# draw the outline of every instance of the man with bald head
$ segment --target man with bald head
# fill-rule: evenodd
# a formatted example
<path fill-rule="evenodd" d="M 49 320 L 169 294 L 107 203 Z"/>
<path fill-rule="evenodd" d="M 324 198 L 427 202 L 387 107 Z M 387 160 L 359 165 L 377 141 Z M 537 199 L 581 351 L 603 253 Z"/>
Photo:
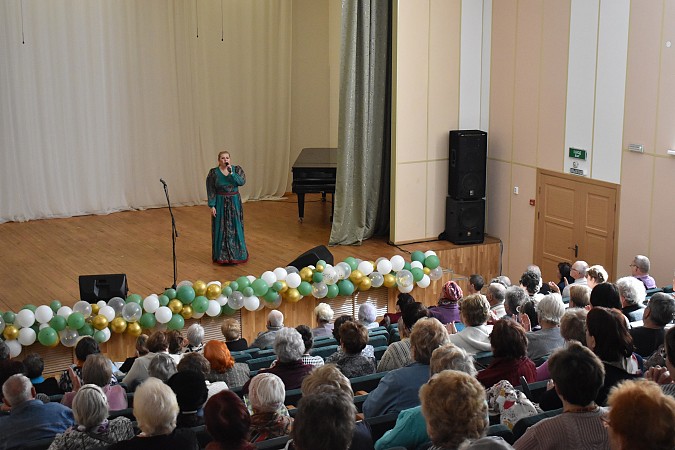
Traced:
<path fill-rule="evenodd" d="M 490 305 L 490 319 L 488 320 L 488 324 L 492 324 L 506 315 L 506 311 L 504 305 L 506 292 L 506 288 L 500 283 L 491 283 L 488 287 L 486 297 Z"/>
<path fill-rule="evenodd" d="M 575 262 L 570 269 L 570 275 L 575 281 L 571 284 L 578 285 L 587 285 L 586 273 L 589 267 L 588 262 L 579 260 Z M 570 285 L 565 287 L 562 293 L 563 301 L 567 303 L 570 297 Z"/>
<path fill-rule="evenodd" d="M 284 316 L 279 310 L 272 310 L 268 315 L 267 330 L 259 333 L 254 342 L 252 343 L 251 348 L 267 349 L 272 348 L 276 337 L 276 333 L 284 327 Z"/>

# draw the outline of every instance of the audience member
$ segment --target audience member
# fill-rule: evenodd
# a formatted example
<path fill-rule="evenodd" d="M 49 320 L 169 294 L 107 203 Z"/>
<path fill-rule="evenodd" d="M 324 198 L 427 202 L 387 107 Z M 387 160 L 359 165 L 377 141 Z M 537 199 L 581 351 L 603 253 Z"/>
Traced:
<path fill-rule="evenodd" d="M 661 387 L 664 393 L 669 395 L 675 398 L 675 380 L 673 379 L 675 376 L 675 327 L 671 327 L 665 335 L 663 351 L 664 351 L 665 363 L 665 367 L 656 366 L 649 369 L 645 375 L 645 378 L 658 383 Z"/>
<path fill-rule="evenodd" d="M 565 307 L 559 295 L 554 293 L 546 295 L 536 306 L 537 318 L 541 329 L 537 331 L 531 331 L 527 333 L 528 344 L 527 353 L 528 357 L 533 360 L 538 360 L 548 356 L 553 351 L 559 348 L 563 345 L 564 341 L 560 333 L 560 321 L 565 311 Z M 527 322 L 530 316 L 522 315 L 520 320 L 523 322 L 525 329 L 529 328 Z"/>
<path fill-rule="evenodd" d="M 206 381 L 202 373 L 192 370 L 184 370 L 176 373 L 165 383 L 170 387 L 175 394 L 179 409 L 179 413 L 176 419 L 176 427 L 187 428 L 203 425 L 204 421 L 202 413 L 202 409 L 208 398 L 208 389 L 206 385 Z"/>
<path fill-rule="evenodd" d="M 331 361 L 336 364 L 343 374 L 349 378 L 372 374 L 376 371 L 375 359 L 366 357 L 361 354 L 368 342 L 368 330 L 361 323 L 353 322 L 342 323 L 340 330 L 342 356 Z"/>
<path fill-rule="evenodd" d="M 528 300 L 528 296 L 524 290 L 518 286 L 511 286 L 506 289 L 505 294 L 505 301 L 504 306 L 506 315 L 511 318 L 518 319 L 519 309 L 524 302 Z"/>
<path fill-rule="evenodd" d="M 520 377 L 524 376 L 528 383 L 536 380 L 536 367 L 532 360 L 527 357 L 528 343 L 528 338 L 524 329 L 520 324 L 512 320 L 503 319 L 496 322 L 490 336 L 490 340 L 494 359 L 487 368 L 479 372 L 476 377 L 486 388 L 490 388 L 496 383 L 502 380 L 507 380 L 514 386 L 518 386 L 520 382 Z"/>
<path fill-rule="evenodd" d="M 469 280 L 468 291 L 469 295 L 480 293 L 485 283 L 484 279 L 481 275 L 477 274 L 470 274 Z"/>
<path fill-rule="evenodd" d="M 429 380 L 429 365 L 432 352 L 437 348 L 449 342 L 448 331 L 436 318 L 421 318 L 414 326 L 410 337 L 412 358 L 416 361 L 408 366 L 390 371 L 382 378 L 377 387 L 368 396 L 363 405 L 363 413 L 365 417 L 372 417 L 397 412 L 419 405 L 418 391 L 420 386 Z"/>
<path fill-rule="evenodd" d="M 25 357 L 23 361 L 24 367 L 24 374 L 28 377 L 35 388 L 37 393 L 42 393 L 49 396 L 54 395 L 63 394 L 63 391 L 59 388 L 57 380 L 53 377 L 43 378 L 44 362 L 41 356 L 37 353 L 31 353 Z"/>
<path fill-rule="evenodd" d="M 396 309 L 394 313 L 385 313 L 383 318 L 378 325 L 388 327 L 393 324 L 398 324 L 401 317 L 403 309 L 407 305 L 415 302 L 415 300 L 411 294 L 399 292 L 398 297 L 397 295 Z"/>
<path fill-rule="evenodd" d="M 169 330 L 165 332 L 167 336 L 168 344 L 168 353 L 174 360 L 176 364 L 180 363 L 185 348 L 187 347 L 188 343 L 187 339 L 183 337 L 180 331 L 176 330 Z"/>
<path fill-rule="evenodd" d="M 537 308 L 537 301 L 529 298 L 520 305 L 517 321 L 524 325 L 529 323 L 528 327 L 530 331 L 537 331 L 541 329 L 538 319 Z"/>
<path fill-rule="evenodd" d="M 309 353 L 313 346 L 313 334 L 311 329 L 306 325 L 300 325 L 295 328 L 300 334 L 302 338 L 304 345 L 304 350 L 303 355 L 301 359 L 304 364 L 311 365 L 316 367 L 324 365 L 324 359 L 320 356 L 313 356 Z M 329 331 L 332 333 L 332 330 Z"/>
<path fill-rule="evenodd" d="M 188 370 L 198 372 L 204 377 L 206 386 L 208 390 L 208 396 L 209 398 L 219 392 L 228 389 L 227 383 L 221 380 L 212 382 L 206 381 L 206 377 L 210 373 L 211 369 L 209 361 L 202 355 L 198 353 L 189 353 L 183 357 L 177 367 L 178 371 L 179 372 Z"/>
<path fill-rule="evenodd" d="M 119 442 L 110 446 L 108 450 L 149 450 L 163 450 L 174 448 L 198 450 L 199 446 L 194 432 L 187 428 L 176 428 L 176 424 L 179 408 L 175 394 L 169 386 L 154 378 L 148 378 L 136 390 L 134 401 L 133 413 L 141 433 L 129 440 Z"/>
<path fill-rule="evenodd" d="M 563 289 L 562 294 L 563 301 L 568 301 L 570 295 L 569 290 L 570 286 L 575 284 L 579 285 L 587 285 L 586 272 L 589 266 L 587 262 L 580 260 L 573 263 L 570 269 L 570 276 L 574 279 L 573 283 L 569 284 Z"/>
<path fill-rule="evenodd" d="M 643 326 L 630 329 L 630 333 L 635 347 L 635 352 L 645 358 L 649 357 L 664 341 L 665 333 L 665 326 L 673 321 L 675 314 L 675 298 L 671 295 L 661 292 L 652 295 L 643 313 Z"/>
<path fill-rule="evenodd" d="M 574 283 L 574 278 L 570 274 L 571 268 L 571 264 L 568 262 L 561 262 L 557 264 L 559 282 L 557 284 L 559 291 L 563 292 L 566 286 Z"/>
<path fill-rule="evenodd" d="M 501 284 L 507 289 L 512 286 L 512 284 L 510 278 L 506 276 L 502 275 L 495 277 L 489 282 L 492 283 L 497 283 Z"/>
<path fill-rule="evenodd" d="M 539 292 L 541 285 L 541 279 L 540 275 L 533 271 L 528 271 L 523 273 L 519 281 L 521 288 L 525 290 L 529 298 L 537 302 L 542 296 Z"/>
<path fill-rule="evenodd" d="M 600 284 L 604 283 L 608 281 L 608 274 L 604 267 L 600 265 L 594 265 L 589 267 L 586 273 L 587 286 L 591 289 Z"/>
<path fill-rule="evenodd" d="M 628 318 L 629 322 L 635 322 L 643 320 L 644 307 L 643 303 L 646 297 L 646 291 L 643 283 L 635 277 L 621 277 L 616 283 L 619 293 L 622 306 L 621 310 L 624 315 Z"/>
<path fill-rule="evenodd" d="M 146 355 L 149 351 L 147 347 L 148 334 L 142 334 L 137 337 L 135 347 L 135 352 L 134 356 L 126 358 L 126 359 L 120 367 L 119 370 L 122 373 L 126 374 L 131 368 L 134 362 L 138 357 Z"/>
<path fill-rule="evenodd" d="M 531 264 L 527 266 L 526 271 L 534 272 L 539 278 L 539 288 L 536 299 L 537 300 L 550 292 L 550 288 L 548 284 L 543 282 L 542 272 L 539 266 L 535 264 Z"/>
<path fill-rule="evenodd" d="M 560 333 L 564 340 L 566 345 L 571 341 L 577 341 L 586 347 L 586 318 L 588 310 L 581 308 L 569 308 L 564 312 L 560 325 Z M 548 361 L 537 367 L 537 381 L 547 380 L 551 378 L 548 367 Z"/>
<path fill-rule="evenodd" d="M 120 416 L 111 420 L 107 420 L 109 412 L 107 397 L 98 385 L 92 384 L 86 384 L 79 389 L 72 402 L 72 409 L 75 425 L 69 428 L 64 433 L 58 434 L 49 447 L 49 450 L 87 450 L 112 444 L 121 441 L 128 440 L 134 437 L 134 431 L 132 423 L 128 418 Z"/>
<path fill-rule="evenodd" d="M 68 392 L 73 390 L 73 382 L 70 375 L 73 373 L 81 379 L 81 369 L 87 357 L 92 354 L 100 354 L 100 349 L 98 344 L 92 337 L 86 336 L 80 338 L 75 347 L 75 364 L 69 366 L 74 370 L 70 371 L 67 369 L 63 371 L 59 380 L 59 388 L 61 388 L 63 392 Z M 116 385 L 117 379 L 113 373 L 111 376 L 111 383 Z M 108 360 L 109 364 L 113 367 L 113 363 Z"/>
<path fill-rule="evenodd" d="M 331 337 L 333 329 L 333 324 L 330 323 L 333 319 L 334 313 L 331 307 L 326 303 L 322 302 L 315 307 L 314 312 L 317 322 L 317 327 L 311 330 L 311 332 L 315 338 L 322 337 Z"/>
<path fill-rule="evenodd" d="M 312 371 L 313 366 L 304 364 L 301 359 L 304 352 L 304 343 L 300 334 L 293 328 L 282 328 L 275 333 L 274 351 L 277 356 L 277 360 L 276 364 L 268 369 L 260 369 L 258 373 L 272 373 L 278 376 L 284 382 L 285 390 L 299 389 L 303 378 Z M 242 388 L 242 393 L 247 394 L 250 383 L 250 379 Z"/>
<path fill-rule="evenodd" d="M 250 374 L 249 366 L 245 363 L 239 363 L 234 360 L 229 350 L 226 342 L 211 340 L 204 347 L 203 355 L 210 364 L 210 370 L 206 375 L 207 380 L 212 383 L 220 381 L 225 382 L 230 389 L 241 387 L 250 379 Z"/>
<path fill-rule="evenodd" d="M 258 442 L 277 437 L 289 435 L 293 424 L 293 419 L 287 415 L 282 415 L 279 411 L 285 409 L 284 405 L 285 395 L 285 387 L 283 381 L 276 375 L 269 373 L 262 373 L 253 377 L 249 386 L 249 398 L 252 411 L 249 442 Z"/>
<path fill-rule="evenodd" d="M 622 308 L 619 291 L 615 283 L 606 282 L 608 283 L 603 283 L 596 286 L 592 289 L 590 297 L 590 303 L 592 307 L 602 307 L 620 309 Z"/>
<path fill-rule="evenodd" d="M 620 450 L 635 449 L 668 450 L 675 449 L 675 399 L 662 393 L 658 386 L 652 382 L 644 380 L 627 381 L 612 389 L 608 399 L 610 409 L 606 419 L 606 424 L 612 449 Z"/>
<path fill-rule="evenodd" d="M 25 373 L 25 367 L 22 361 L 13 359 L 0 360 L 0 386 L 6 382 L 12 375 Z"/>
<path fill-rule="evenodd" d="M 208 434 L 214 439 L 206 445 L 206 450 L 255 450 L 256 446 L 252 444 L 248 441 L 251 419 L 247 407 L 237 395 L 230 391 L 222 391 L 209 399 L 206 404 L 204 410 L 204 418 Z"/>
<path fill-rule="evenodd" d="M 489 317 L 489 304 L 481 294 L 474 294 L 468 296 L 461 301 L 460 306 L 460 317 L 464 327 L 461 331 L 457 332 L 454 323 L 450 323 L 449 327 L 450 334 L 449 338 L 452 343 L 462 348 L 472 355 L 479 352 L 488 351 L 491 349 L 489 337 L 492 327 L 485 324 Z"/>
<path fill-rule="evenodd" d="M 646 290 L 647 289 L 653 289 L 657 287 L 656 283 L 653 277 L 649 276 L 650 266 L 650 262 L 649 258 L 643 255 L 637 255 L 630 266 L 631 270 L 631 275 L 642 282 Z"/>
<path fill-rule="evenodd" d="M 570 288 L 570 293 L 569 308 L 586 308 L 590 309 L 590 297 L 592 289 L 588 286 L 580 285 L 572 285 Z"/>
<path fill-rule="evenodd" d="M 443 324 L 446 324 L 460 320 L 459 303 L 463 297 L 463 291 L 455 281 L 449 281 L 444 284 L 442 291 L 442 296 L 438 301 L 437 306 L 429 307 L 429 313 Z"/>
<path fill-rule="evenodd" d="M 10 409 L 10 415 L 0 416 L 0 447 L 4 449 L 18 449 L 38 440 L 53 438 L 59 433 L 63 432 L 74 423 L 72 410 L 58 403 L 45 403 L 35 399 L 36 392 L 29 379 L 21 374 L 14 374 L 2 385 L 3 401 Z"/>
<path fill-rule="evenodd" d="M 194 352 L 203 352 L 203 343 L 205 331 L 201 325 L 197 323 L 193 323 L 188 329 L 186 334 L 187 340 L 187 345 L 184 350 L 185 353 Z"/>
<path fill-rule="evenodd" d="M 174 359 L 169 354 L 163 353 L 157 353 L 152 359 L 148 367 L 148 375 L 161 380 L 161 381 L 165 382 L 177 372 L 177 367 Z"/>
<path fill-rule="evenodd" d="M 492 283 L 488 286 L 486 298 L 490 306 L 490 318 L 488 322 L 492 324 L 507 315 L 505 308 L 505 303 L 506 289 L 501 283 Z"/>
<path fill-rule="evenodd" d="M 337 352 L 329 356 L 325 360 L 326 364 L 333 362 L 343 356 L 343 351 L 340 345 L 341 341 L 339 330 L 342 324 L 349 321 L 353 321 L 355 319 L 349 315 L 342 315 L 335 320 L 334 324 L 333 337 L 336 339 L 338 346 Z M 363 356 L 375 359 L 374 351 L 374 347 L 371 345 L 366 345 L 362 352 Z"/>
<path fill-rule="evenodd" d="M 124 388 L 118 384 L 110 385 L 111 371 L 109 361 L 103 354 L 94 354 L 88 356 L 81 370 L 82 383 L 87 385 L 92 384 L 98 386 L 107 398 L 107 408 L 111 411 L 116 411 L 128 408 L 126 392 Z M 80 388 L 81 383 L 78 377 L 71 374 L 71 378 L 73 381 L 73 391 L 65 393 L 61 401 L 62 404 L 68 407 L 72 406 L 75 397 Z"/>
<path fill-rule="evenodd" d="M 273 347 L 275 340 L 276 333 L 280 330 L 284 328 L 284 323 L 283 325 L 284 318 L 283 314 L 277 310 L 272 310 L 268 315 L 267 326 L 267 330 L 263 332 L 260 332 L 254 341 L 251 345 L 251 348 L 267 349 Z"/>
<path fill-rule="evenodd" d="M 359 308 L 358 313 L 358 322 L 365 326 L 368 329 L 377 328 L 379 325 L 376 320 L 377 316 L 377 312 L 375 306 L 368 302 L 362 304 Z"/>
<path fill-rule="evenodd" d="M 131 368 L 124 378 L 124 381 L 129 390 L 133 391 L 139 384 L 149 377 L 148 370 L 150 363 L 156 354 L 161 353 L 168 354 L 168 347 L 169 343 L 166 334 L 162 331 L 159 330 L 152 333 L 147 340 L 148 353 L 142 356 L 139 356 L 134 362 Z"/>
<path fill-rule="evenodd" d="M 351 438 L 355 424 L 356 409 L 352 399 L 345 393 L 337 389 L 306 395 L 300 400 L 292 434 L 294 449 L 299 450 L 314 450 L 318 449 L 331 450 L 346 450 L 350 448 Z M 325 411 L 331 411 L 330 420 L 326 420 Z"/>
<path fill-rule="evenodd" d="M 552 449 L 556 448 L 575 449 L 609 449 L 609 438 L 601 420 L 607 410 L 598 406 L 595 401 L 604 379 L 605 373 L 603 365 L 599 358 L 591 351 L 577 342 L 571 342 L 567 348 L 555 351 L 549 360 L 549 368 L 557 394 L 562 401 L 563 414 L 543 420 L 529 428 L 525 433 L 514 445 L 515 449 Z"/>
<path fill-rule="evenodd" d="M 428 311 L 426 307 L 418 301 L 404 306 L 399 329 L 401 340 L 390 344 L 382 356 L 377 366 L 377 372 L 383 372 L 393 370 L 407 365 L 413 362 L 409 336 L 414 324 L 420 319 L 424 317 L 428 317 Z"/>
<path fill-rule="evenodd" d="M 0 361 L 10 360 L 10 350 L 6 343 L 4 341 L 0 341 Z"/>
<path fill-rule="evenodd" d="M 221 331 L 225 340 L 225 342 L 230 352 L 248 350 L 248 344 L 246 340 L 240 336 L 240 326 L 238 321 L 231 318 L 226 318 L 221 325 Z"/>

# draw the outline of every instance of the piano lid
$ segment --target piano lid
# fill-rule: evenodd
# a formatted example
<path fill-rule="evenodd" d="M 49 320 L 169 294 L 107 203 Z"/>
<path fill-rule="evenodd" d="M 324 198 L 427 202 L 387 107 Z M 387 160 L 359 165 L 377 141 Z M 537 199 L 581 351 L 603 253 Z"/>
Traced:
<path fill-rule="evenodd" d="M 303 148 L 293 165 L 292 168 L 337 168 L 337 148 Z"/>

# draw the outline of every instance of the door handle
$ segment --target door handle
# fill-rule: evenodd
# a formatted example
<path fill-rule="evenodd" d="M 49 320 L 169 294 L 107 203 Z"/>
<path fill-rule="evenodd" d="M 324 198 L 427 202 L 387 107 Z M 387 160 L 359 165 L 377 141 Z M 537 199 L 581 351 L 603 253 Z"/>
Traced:
<path fill-rule="evenodd" d="M 578 244 L 575 244 L 574 247 L 568 247 L 568 249 L 573 250 L 574 250 L 574 257 L 577 258 L 578 256 L 578 252 L 579 248 Z"/>

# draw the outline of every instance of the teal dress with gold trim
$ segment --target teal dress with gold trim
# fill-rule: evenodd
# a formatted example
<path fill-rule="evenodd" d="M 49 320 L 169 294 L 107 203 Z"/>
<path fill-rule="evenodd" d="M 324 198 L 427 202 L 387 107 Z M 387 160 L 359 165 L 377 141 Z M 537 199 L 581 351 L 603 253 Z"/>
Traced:
<path fill-rule="evenodd" d="M 216 216 L 212 218 L 212 261 L 221 264 L 239 264 L 248 261 L 248 253 L 245 242 L 243 208 L 239 192 L 239 186 L 243 186 L 246 181 L 245 173 L 240 166 L 232 166 L 233 172 L 229 175 L 224 175 L 218 166 L 209 171 L 206 181 L 208 200 L 208 206 L 216 209 Z"/>

